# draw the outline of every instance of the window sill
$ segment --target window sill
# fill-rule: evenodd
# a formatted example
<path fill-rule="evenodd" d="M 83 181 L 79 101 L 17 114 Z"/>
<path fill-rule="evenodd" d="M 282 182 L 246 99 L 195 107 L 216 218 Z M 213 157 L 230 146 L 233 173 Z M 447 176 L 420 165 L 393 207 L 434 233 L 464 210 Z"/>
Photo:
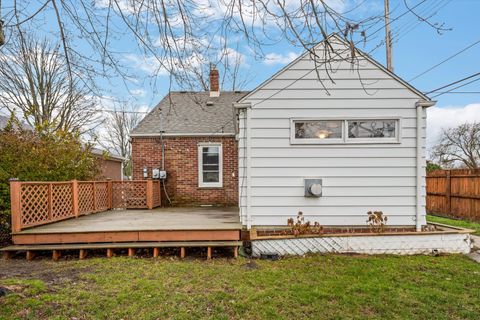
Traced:
<path fill-rule="evenodd" d="M 370 141 L 362 139 L 363 140 L 356 140 L 358 141 L 353 140 L 343 141 L 300 141 L 296 140 L 294 141 L 290 141 L 291 146 L 292 145 L 344 145 L 363 144 L 367 145 L 376 144 L 401 144 L 401 141 L 396 140 L 398 139 L 392 140 L 383 140 L 385 141 L 378 140 Z"/>
<path fill-rule="evenodd" d="M 219 185 L 221 186 L 218 185 L 216 186 L 198 186 L 197 189 L 202 189 L 200 190 L 207 189 L 223 189 L 223 186 Z"/>

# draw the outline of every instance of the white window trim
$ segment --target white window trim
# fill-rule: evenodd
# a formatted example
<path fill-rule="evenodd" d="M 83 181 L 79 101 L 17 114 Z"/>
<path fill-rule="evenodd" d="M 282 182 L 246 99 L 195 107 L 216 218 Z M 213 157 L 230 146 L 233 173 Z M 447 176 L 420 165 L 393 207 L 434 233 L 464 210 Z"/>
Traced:
<path fill-rule="evenodd" d="M 402 117 L 347 117 L 337 118 L 339 117 L 331 118 L 325 117 L 323 118 L 290 118 L 290 144 L 307 144 L 324 145 L 333 144 L 397 144 L 401 143 L 402 123 Z M 393 120 L 397 121 L 396 130 L 396 138 L 348 138 L 347 134 L 348 130 L 348 122 L 353 120 Z M 295 128 L 294 123 L 300 121 L 343 121 L 342 130 L 342 139 L 335 138 L 333 139 L 319 139 L 315 138 L 309 139 L 299 139 L 295 138 Z"/>
<path fill-rule="evenodd" d="M 198 161 L 198 186 L 201 188 L 219 188 L 223 187 L 223 149 L 221 143 L 199 143 L 197 147 Z M 203 162 L 202 151 L 203 153 L 202 147 L 210 147 L 215 146 L 219 148 L 219 182 L 203 182 Z"/>

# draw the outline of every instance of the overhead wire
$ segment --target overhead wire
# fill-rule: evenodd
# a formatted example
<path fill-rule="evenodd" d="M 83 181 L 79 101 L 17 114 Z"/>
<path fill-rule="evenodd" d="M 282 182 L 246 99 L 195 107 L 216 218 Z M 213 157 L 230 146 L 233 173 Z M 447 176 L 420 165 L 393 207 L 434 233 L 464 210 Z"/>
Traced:
<path fill-rule="evenodd" d="M 478 40 L 464 48 L 452 55 L 448 57 L 440 62 L 429 68 L 419 74 L 408 80 L 408 81 L 412 81 L 420 77 L 434 69 L 446 62 L 452 59 L 471 48 L 480 43 L 480 40 Z"/>

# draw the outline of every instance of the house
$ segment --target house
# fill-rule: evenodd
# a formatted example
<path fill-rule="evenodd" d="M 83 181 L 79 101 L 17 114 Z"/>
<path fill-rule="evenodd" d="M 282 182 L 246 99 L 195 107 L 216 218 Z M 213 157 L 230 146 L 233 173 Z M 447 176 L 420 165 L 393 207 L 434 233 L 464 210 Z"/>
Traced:
<path fill-rule="evenodd" d="M 109 258 L 115 250 L 128 249 L 128 256 L 134 256 L 136 248 L 151 248 L 154 258 L 162 247 L 178 247 L 179 256 L 184 257 L 187 248 L 204 246 L 207 258 L 211 258 L 214 246 L 231 248 L 235 257 L 244 242 L 254 258 L 266 254 L 303 254 L 315 252 L 394 254 L 469 253 L 471 243 L 470 230 L 425 222 L 425 162 L 426 108 L 435 104 L 423 94 L 359 50 L 352 59 L 350 47 L 335 35 L 328 38 L 335 51 L 335 58 L 326 66 L 315 59 L 315 54 L 322 57 L 325 51 L 324 41 L 302 55 L 250 92 L 220 92 L 217 69 L 210 70 L 210 92 L 171 92 L 141 121 L 131 134 L 133 171 L 133 181 L 10 182 L 13 245 L 1 250 L 8 256 L 10 252 L 25 251 L 27 259 L 33 258 L 35 250 L 52 250 L 52 259 L 59 259 L 60 250 L 79 250 L 79 257 L 84 259 L 86 250 L 103 248 Z M 324 226 L 306 234 L 298 234 L 286 222 L 301 211 L 305 220 Z M 387 228 L 367 228 L 367 211 L 382 211 L 388 218 Z"/>
<path fill-rule="evenodd" d="M 123 171 L 123 162 L 126 160 L 120 156 L 97 148 L 93 148 L 92 153 L 99 161 L 99 165 L 100 171 L 97 175 L 96 180 L 110 179 L 113 180 L 124 180 Z"/>
<path fill-rule="evenodd" d="M 324 42 L 319 43 L 312 52 L 306 52 L 250 92 L 220 92 L 218 85 L 218 71 L 212 71 L 210 92 L 174 92 L 166 96 L 138 126 L 132 133 L 134 179 L 150 178 L 151 169 L 162 166 L 162 139 L 165 147 L 163 167 L 167 172 L 166 189 L 175 204 L 240 205 L 240 216 L 243 227 L 284 225 L 301 210 L 307 220 L 328 226 L 365 225 L 367 211 L 381 210 L 388 218 L 388 225 L 421 229 L 425 224 L 425 144 L 426 108 L 434 104 L 429 98 L 364 53 L 357 50 L 353 65 L 347 61 L 353 53 L 340 37 L 333 35 L 328 39 L 341 59 L 335 59 L 326 66 L 313 56 L 313 51 L 321 58 L 325 51 Z"/>
<path fill-rule="evenodd" d="M 207 205 L 238 206 L 238 144 L 236 138 L 236 114 L 232 104 L 241 99 L 248 92 L 220 92 L 218 84 L 218 70 L 212 70 L 209 83 L 213 84 L 210 92 L 172 92 L 163 99 L 138 125 L 131 133 L 133 172 L 133 180 L 151 178 L 153 169 L 165 169 L 167 174 L 165 182 L 165 198 L 170 200 L 174 205 Z M 162 141 L 164 146 L 163 151 L 164 155 L 162 163 Z"/>

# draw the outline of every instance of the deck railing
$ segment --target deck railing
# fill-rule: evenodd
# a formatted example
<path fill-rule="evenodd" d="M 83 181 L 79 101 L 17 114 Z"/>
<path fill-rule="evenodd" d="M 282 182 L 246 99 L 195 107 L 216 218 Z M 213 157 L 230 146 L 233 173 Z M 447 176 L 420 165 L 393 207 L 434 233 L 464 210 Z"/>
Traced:
<path fill-rule="evenodd" d="M 18 232 L 26 228 L 104 211 L 120 208 L 140 208 L 151 209 L 161 205 L 160 182 L 151 180 L 127 181 L 80 181 L 75 180 L 66 182 L 30 182 L 10 181 L 11 197 L 12 231 Z"/>

